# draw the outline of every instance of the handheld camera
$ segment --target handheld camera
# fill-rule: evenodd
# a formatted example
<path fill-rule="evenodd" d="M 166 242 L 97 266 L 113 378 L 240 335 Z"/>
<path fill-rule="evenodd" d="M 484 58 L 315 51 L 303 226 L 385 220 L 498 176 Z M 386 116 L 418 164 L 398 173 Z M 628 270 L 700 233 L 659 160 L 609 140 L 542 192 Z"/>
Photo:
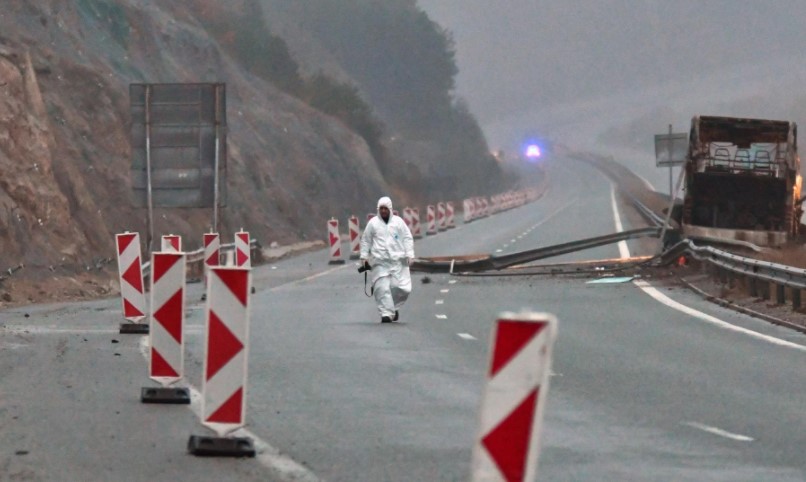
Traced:
<path fill-rule="evenodd" d="M 358 267 L 358 269 L 357 269 L 359 274 L 363 273 L 372 269 L 371 265 L 367 262 L 364 263 L 364 264 Z"/>

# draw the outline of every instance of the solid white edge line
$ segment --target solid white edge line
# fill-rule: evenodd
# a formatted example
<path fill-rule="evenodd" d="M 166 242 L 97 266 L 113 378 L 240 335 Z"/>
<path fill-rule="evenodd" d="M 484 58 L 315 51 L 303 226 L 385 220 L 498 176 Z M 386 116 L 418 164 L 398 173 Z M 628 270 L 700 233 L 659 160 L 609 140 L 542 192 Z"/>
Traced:
<path fill-rule="evenodd" d="M 636 279 L 633 283 L 647 294 L 659 302 L 669 307 L 717 326 L 724 329 L 747 335 L 754 338 L 772 343 L 781 346 L 792 348 L 806 352 L 806 346 L 801 345 L 734 325 L 702 312 L 682 304 L 672 299 L 665 295 L 645 281 Z"/>
<path fill-rule="evenodd" d="M 663 294 L 647 282 L 642 280 L 635 280 L 633 283 L 658 302 L 691 316 L 713 324 L 721 328 L 737 332 L 765 341 L 778 345 L 803 351 L 806 351 L 806 346 L 801 345 L 734 325 L 675 301 Z M 618 211 L 615 198 L 615 187 L 611 182 L 611 195 L 612 207 L 617 231 L 622 231 L 622 225 Z M 630 257 L 629 249 L 623 240 L 619 244 L 619 250 L 622 257 Z"/>
<path fill-rule="evenodd" d="M 718 428 L 695 422 L 680 422 L 684 425 L 704 431 L 733 440 L 745 442 L 750 442 L 755 440 L 751 437 L 739 434 L 732 433 Z"/>
<path fill-rule="evenodd" d="M 610 185 L 611 203 L 614 217 L 616 232 L 623 232 L 623 227 L 618 210 L 615 195 L 615 186 L 612 182 Z M 619 254 L 621 258 L 630 258 L 630 253 L 626 241 L 622 240 L 617 243 Z"/>
<path fill-rule="evenodd" d="M 322 482 L 312 472 L 291 458 L 281 454 L 279 450 L 246 428 L 239 428 L 231 433 L 237 437 L 248 437 L 252 439 L 256 449 L 256 458 L 260 464 L 272 471 L 281 475 L 284 479 L 289 480 L 307 482 Z M 202 396 L 201 391 L 187 381 L 184 375 L 179 384 L 187 387 L 190 393 L 191 401 L 189 407 L 201 424 L 202 412 Z M 149 337 L 142 336 L 139 345 L 140 351 L 147 363 L 149 359 Z"/>

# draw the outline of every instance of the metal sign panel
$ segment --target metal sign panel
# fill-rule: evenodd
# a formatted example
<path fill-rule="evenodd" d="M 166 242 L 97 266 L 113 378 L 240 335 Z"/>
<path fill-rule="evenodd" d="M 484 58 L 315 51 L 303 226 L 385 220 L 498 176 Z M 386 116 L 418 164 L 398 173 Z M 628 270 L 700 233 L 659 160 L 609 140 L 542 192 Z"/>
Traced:
<path fill-rule="evenodd" d="M 688 149 L 688 137 L 686 133 L 671 133 L 673 134 L 655 135 L 656 167 L 670 167 L 684 164 Z"/>
<path fill-rule="evenodd" d="M 149 203 L 149 177 L 152 207 L 194 207 L 201 208 L 216 207 L 216 189 L 218 193 L 218 208 L 226 205 L 226 183 L 227 147 L 225 84 L 221 83 L 194 84 L 130 84 L 131 140 L 132 156 L 131 173 L 132 203 L 138 207 L 147 207 Z"/>

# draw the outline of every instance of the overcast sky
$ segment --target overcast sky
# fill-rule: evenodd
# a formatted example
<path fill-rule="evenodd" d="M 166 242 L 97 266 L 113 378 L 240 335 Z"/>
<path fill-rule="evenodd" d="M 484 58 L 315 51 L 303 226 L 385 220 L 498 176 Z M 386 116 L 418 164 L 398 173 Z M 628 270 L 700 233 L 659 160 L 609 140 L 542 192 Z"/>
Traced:
<path fill-rule="evenodd" d="M 664 133 L 671 122 L 677 131 L 686 131 L 693 115 L 700 114 L 776 118 L 799 121 L 806 105 L 806 26 L 806 0 L 419 0 L 419 5 L 438 23 L 452 32 L 456 43 L 458 68 L 457 93 L 468 101 L 493 148 L 513 149 L 524 136 L 545 135 L 569 142 L 607 141 L 611 134 L 639 137 L 623 150 L 611 141 L 613 154 L 637 159 L 652 155 L 652 133 Z"/>

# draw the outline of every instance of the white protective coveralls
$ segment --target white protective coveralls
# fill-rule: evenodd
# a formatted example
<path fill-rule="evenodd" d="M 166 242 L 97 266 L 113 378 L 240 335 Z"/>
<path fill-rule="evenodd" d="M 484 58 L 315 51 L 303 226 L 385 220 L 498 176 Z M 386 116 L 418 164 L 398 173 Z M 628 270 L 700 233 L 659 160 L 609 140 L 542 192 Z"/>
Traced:
<path fill-rule="evenodd" d="M 360 259 L 369 261 L 372 267 L 371 273 L 375 299 L 381 316 L 393 319 L 397 310 L 402 306 L 409 296 L 412 286 L 408 261 L 414 257 L 414 246 L 412 234 L 402 218 L 393 214 L 392 202 L 389 197 L 381 197 L 377 203 L 378 214 L 369 221 L 362 235 L 360 245 Z M 380 206 L 386 206 L 390 211 L 388 223 L 382 219 L 380 213 Z"/>

